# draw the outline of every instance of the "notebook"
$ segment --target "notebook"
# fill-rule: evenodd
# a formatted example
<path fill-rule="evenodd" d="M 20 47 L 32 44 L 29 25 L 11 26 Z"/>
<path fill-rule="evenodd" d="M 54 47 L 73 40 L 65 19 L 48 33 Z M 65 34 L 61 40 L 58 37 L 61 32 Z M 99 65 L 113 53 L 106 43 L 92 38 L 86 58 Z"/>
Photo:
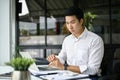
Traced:
<path fill-rule="evenodd" d="M 49 71 L 58 70 L 58 69 L 54 67 L 50 67 L 47 65 L 45 65 L 37 66 L 35 62 L 28 68 L 36 71 Z M 20 52 L 20 54 L 21 56 L 26 58 L 33 59 L 29 53 L 30 52 Z"/>

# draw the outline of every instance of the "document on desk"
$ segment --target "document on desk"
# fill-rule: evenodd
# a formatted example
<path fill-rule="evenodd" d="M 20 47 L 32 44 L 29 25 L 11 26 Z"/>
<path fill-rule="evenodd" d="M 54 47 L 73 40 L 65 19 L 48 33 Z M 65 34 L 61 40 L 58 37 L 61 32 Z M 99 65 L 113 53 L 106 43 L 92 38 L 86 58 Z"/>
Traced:
<path fill-rule="evenodd" d="M 40 77 L 44 79 L 53 80 L 64 80 L 77 79 L 82 79 L 90 77 L 89 76 L 85 74 L 80 74 L 72 72 L 67 70 L 65 71 L 66 70 L 62 70 L 48 71 L 33 71 L 35 70 L 31 71 L 33 70 L 29 71 L 34 75 L 38 77 Z"/>
<path fill-rule="evenodd" d="M 37 76 L 46 75 L 51 75 L 49 74 L 53 75 L 51 74 L 57 74 L 61 72 L 61 70 L 49 71 L 38 71 L 30 69 L 29 70 L 33 75 Z"/>
<path fill-rule="evenodd" d="M 12 67 L 8 66 L 0 66 L 0 75 L 5 74 L 12 72 L 13 72 L 14 69 Z"/>
<path fill-rule="evenodd" d="M 3 78 L 1 79 L 6 78 L 10 78 L 11 77 L 11 73 L 15 70 L 11 67 L 9 66 L 0 66 L 0 79 Z"/>

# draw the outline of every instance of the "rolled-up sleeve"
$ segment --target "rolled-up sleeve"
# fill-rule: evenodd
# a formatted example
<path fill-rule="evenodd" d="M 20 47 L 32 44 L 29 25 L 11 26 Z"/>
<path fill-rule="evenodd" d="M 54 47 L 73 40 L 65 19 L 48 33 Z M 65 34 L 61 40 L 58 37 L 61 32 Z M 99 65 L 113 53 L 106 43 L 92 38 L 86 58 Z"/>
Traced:
<path fill-rule="evenodd" d="M 79 66 L 81 74 L 82 73 L 84 73 L 87 69 L 87 65 L 81 65 L 82 66 Z"/>

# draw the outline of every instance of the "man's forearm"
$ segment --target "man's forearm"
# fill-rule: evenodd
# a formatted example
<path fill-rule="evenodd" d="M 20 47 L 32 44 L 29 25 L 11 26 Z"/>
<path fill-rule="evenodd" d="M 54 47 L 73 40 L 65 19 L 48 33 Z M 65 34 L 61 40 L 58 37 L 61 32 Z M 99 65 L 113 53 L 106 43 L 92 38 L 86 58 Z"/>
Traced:
<path fill-rule="evenodd" d="M 68 65 L 67 67 L 67 71 L 68 70 L 78 73 L 81 73 L 79 67 L 77 66 Z"/>

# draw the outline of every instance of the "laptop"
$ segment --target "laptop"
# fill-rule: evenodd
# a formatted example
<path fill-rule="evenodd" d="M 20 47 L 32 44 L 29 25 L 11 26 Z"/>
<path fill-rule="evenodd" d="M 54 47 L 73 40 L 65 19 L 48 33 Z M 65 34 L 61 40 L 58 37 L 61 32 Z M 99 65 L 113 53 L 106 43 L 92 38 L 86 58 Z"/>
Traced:
<path fill-rule="evenodd" d="M 61 80 L 69 80 L 78 79 L 82 79 L 88 77 L 86 78 L 90 77 L 87 75 L 83 75 L 85 74 L 81 75 L 80 73 L 80 75 L 77 73 L 76 73 L 69 71 L 65 70 L 64 72 L 64 70 L 60 70 L 56 68 L 52 68 L 47 65 L 44 65 L 40 67 L 38 66 L 34 63 L 29 67 L 29 71 L 34 75 L 38 77 L 44 79 L 42 80 L 46 79 L 44 80 L 50 80 L 48 79 L 52 80 L 50 79 Z M 21 56 L 27 58 L 32 59 L 31 54 L 30 56 L 29 52 L 20 52 Z M 59 72 L 60 74 L 61 75 L 58 74 Z M 46 75 L 48 76 L 43 76 Z M 59 75 L 56 75 L 57 74 Z"/>
<path fill-rule="evenodd" d="M 37 71 L 47 71 L 60 70 L 54 67 L 50 67 L 47 65 L 41 65 L 37 66 L 35 62 L 29 67 L 29 69 Z M 33 59 L 29 53 L 30 52 L 20 52 L 20 55 L 25 58 Z"/>

